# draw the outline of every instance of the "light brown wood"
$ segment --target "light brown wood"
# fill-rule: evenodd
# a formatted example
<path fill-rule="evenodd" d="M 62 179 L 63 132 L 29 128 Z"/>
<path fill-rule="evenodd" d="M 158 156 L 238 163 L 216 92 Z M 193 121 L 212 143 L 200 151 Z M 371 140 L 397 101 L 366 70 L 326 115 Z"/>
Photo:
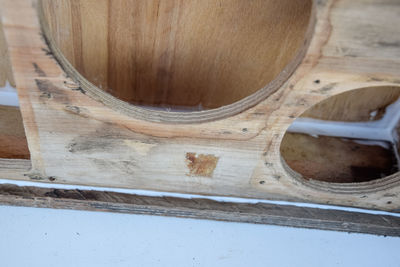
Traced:
<path fill-rule="evenodd" d="M 247 97 L 268 85 L 283 71 L 290 73 L 301 59 L 309 32 L 312 14 L 312 0 L 290 1 L 257 0 L 251 1 L 232 0 L 180 1 L 175 0 L 163 1 L 158 0 L 144 1 L 132 0 L 116 1 L 104 0 L 98 1 L 76 0 L 64 0 L 60 1 L 42 0 L 41 4 L 43 11 L 43 25 L 47 30 L 46 35 L 50 42 L 54 42 L 64 56 L 78 72 L 95 85 L 124 101 L 140 105 L 179 108 L 194 110 L 210 109 L 228 105 Z M 285 81 L 274 87 L 272 92 Z M 285 69 L 287 65 L 292 65 L 289 69 Z"/>
<path fill-rule="evenodd" d="M 154 122 L 159 115 L 147 110 L 146 116 L 154 115 L 154 119 L 144 119 L 122 112 L 118 102 L 105 105 L 87 91 L 83 80 L 73 81 L 60 66 L 42 36 L 37 11 L 31 1 L 1 0 L 5 34 L 21 105 L 21 110 L 31 155 L 32 169 L 21 168 L 15 171 L 0 172 L 0 178 L 60 184 L 97 186 L 152 190 L 213 196 L 231 196 L 244 198 L 295 201 L 338 205 L 382 210 L 396 212 L 400 211 L 400 178 L 398 172 L 384 178 L 366 182 L 346 184 L 307 180 L 292 172 L 281 158 L 280 147 L 285 132 L 294 119 L 316 104 L 332 96 L 355 89 L 381 86 L 400 88 L 400 48 L 399 19 L 400 5 L 398 1 L 384 0 L 364 1 L 360 0 L 320 1 L 315 2 L 316 27 L 304 59 L 289 79 L 267 98 L 262 98 L 258 104 L 233 115 L 195 122 L 203 113 L 193 116 L 189 124 L 184 121 L 179 124 Z M 61 199 L 58 205 L 95 207 L 84 199 L 79 204 Z M 207 201 L 202 203 L 205 213 L 213 209 L 212 204 L 207 211 Z M 49 199 L 40 197 L 40 206 Z"/>
<path fill-rule="evenodd" d="M 330 121 L 357 122 L 376 120 L 381 119 L 385 111 L 386 107 L 396 101 L 400 96 L 400 88 L 387 86 L 388 87 L 373 87 L 358 89 L 339 94 L 333 97 L 319 103 L 304 112 L 300 117 L 304 117 Z M 329 90 L 336 84 L 330 84 L 318 90 L 322 91 Z M 376 112 L 376 116 L 371 116 L 371 112 Z"/>

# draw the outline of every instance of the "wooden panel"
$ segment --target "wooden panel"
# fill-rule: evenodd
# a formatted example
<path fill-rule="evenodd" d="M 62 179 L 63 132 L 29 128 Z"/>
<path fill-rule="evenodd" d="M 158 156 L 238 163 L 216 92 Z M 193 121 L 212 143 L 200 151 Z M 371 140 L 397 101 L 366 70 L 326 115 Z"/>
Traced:
<path fill-rule="evenodd" d="M 266 0 L 244 1 L 239 0 L 221 1 L 210 0 L 204 1 L 166 1 L 154 0 L 148 1 L 126 0 L 116 1 L 104 0 L 100 1 L 64 0 L 60 1 L 42 0 L 44 18 L 49 29 L 48 39 L 56 44 L 64 55 L 77 70 L 92 83 L 122 100 L 142 105 L 177 106 L 208 109 L 230 104 L 250 95 L 273 81 L 286 66 L 296 59 L 305 44 L 307 30 L 310 23 L 312 4 L 311 0 L 292 1 L 288 0 L 276 1 Z"/>
<path fill-rule="evenodd" d="M 290 78 L 273 94 L 235 116 L 209 117 L 200 112 L 195 116 L 208 118 L 200 123 L 180 120 L 180 124 L 155 122 L 159 115 L 147 110 L 142 118 L 134 115 L 117 101 L 105 105 L 86 90 L 87 84 L 74 82 L 57 63 L 51 50 L 41 35 L 37 12 L 30 1 L 1 0 L 5 33 L 20 100 L 22 113 L 32 159 L 32 170 L 20 167 L 18 172 L 0 172 L 0 178 L 60 184 L 112 187 L 216 196 L 232 196 L 250 200 L 267 199 L 330 204 L 400 212 L 400 179 L 399 172 L 379 180 L 360 183 L 339 184 L 308 181 L 291 172 L 281 159 L 280 146 L 284 133 L 293 120 L 307 109 L 328 97 L 359 88 L 374 87 L 400 87 L 400 60 L 396 55 L 400 48 L 377 43 L 379 49 L 369 46 L 367 42 L 356 42 L 353 29 L 357 28 L 357 36 L 368 35 L 368 41 L 384 37 L 395 42 L 399 36 L 399 3 L 376 0 L 367 2 L 362 0 L 316 1 L 316 29 L 305 58 Z M 91 203 L 89 196 L 78 191 L 65 192 L 46 190 L 36 194 L 33 189 L 23 188 L 32 197 L 21 197 L 20 189 L 6 186 L 2 198 L 4 203 L 43 206 L 51 201 L 53 207 L 63 207 L 122 211 L 151 212 L 151 205 L 128 206 L 140 200 L 126 198 L 121 205 L 104 199 L 110 194 L 102 195 L 101 205 Z M 229 210 L 222 203 L 210 204 L 207 200 L 193 207 L 183 205 L 183 210 L 190 209 L 194 217 L 233 220 L 232 216 L 244 221 L 273 223 L 268 214 L 268 208 L 253 212 L 242 210 L 236 204 Z M 381 221 L 369 221 L 364 224 L 355 220 L 351 213 L 340 218 L 322 212 L 316 220 L 306 219 L 304 214 L 298 217 L 304 224 L 323 228 L 316 221 L 335 229 L 347 229 L 347 220 L 355 231 L 360 225 L 378 227 Z M 153 213 L 179 216 L 181 211 L 169 206 Z M 291 217 L 293 210 L 285 210 L 278 214 L 289 219 L 281 224 L 294 225 L 298 222 Z M 353 58 L 341 51 L 356 47 L 358 52 Z M 191 116 L 192 112 L 166 112 L 163 116 L 173 113 L 178 117 Z M 363 20 L 354 20 L 354 15 L 368 14 L 369 24 Z M 73 31 L 91 31 L 91 24 Z M 218 216 L 211 216 L 214 209 L 221 209 Z M 53 197 L 65 193 L 76 197 Z M 68 2 L 52 1 L 62 6 Z M 102 1 L 99 10 L 107 9 Z M 106 63 L 102 61 L 97 64 L 99 68 Z M 80 53 L 77 48 L 70 53 Z M 242 204 L 250 209 L 255 206 Z M 381 14 L 385 14 L 385 20 L 381 20 Z M 353 27 L 347 26 L 350 19 Z M 105 37 L 100 33 L 98 39 Z"/>

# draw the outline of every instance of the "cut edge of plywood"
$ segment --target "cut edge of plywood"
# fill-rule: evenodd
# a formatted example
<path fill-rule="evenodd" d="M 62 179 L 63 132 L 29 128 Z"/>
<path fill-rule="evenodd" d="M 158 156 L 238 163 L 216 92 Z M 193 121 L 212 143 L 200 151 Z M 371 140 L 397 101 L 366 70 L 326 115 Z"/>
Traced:
<path fill-rule="evenodd" d="M 91 211 L 99 211 L 175 217 L 197 219 L 206 219 L 233 222 L 264 224 L 282 226 L 361 233 L 389 236 L 400 236 L 400 218 L 396 216 L 330 209 L 323 209 L 279 204 L 255 203 L 251 204 L 247 203 L 220 202 L 213 200 L 201 198 L 193 198 L 189 199 L 163 196 L 165 197 L 142 196 L 121 193 L 89 190 L 43 188 L 2 184 L 0 188 L 0 203 L 6 205 L 64 209 L 75 209 Z"/>
<path fill-rule="evenodd" d="M 119 188 L 95 186 L 64 184 L 55 183 L 53 177 L 48 177 L 47 181 L 39 175 L 34 176 L 30 173 L 29 176 L 34 177 L 33 181 L 3 179 L 0 179 L 0 185 L 12 185 L 20 187 L 29 187 L 59 190 L 70 190 L 93 191 L 115 193 L 147 197 L 157 197 L 161 198 L 166 197 L 171 197 L 183 199 L 201 199 L 210 200 L 223 203 L 265 204 L 284 205 L 295 206 L 307 208 L 316 208 L 328 210 L 332 209 L 346 211 L 358 212 L 377 215 L 386 215 L 400 217 L 400 211 L 394 210 L 390 211 L 378 210 L 354 207 L 332 205 L 313 203 L 309 203 L 298 201 L 288 201 L 280 200 L 248 198 L 229 196 L 218 196 L 194 194 L 171 192 L 156 191 L 139 189 Z M 12 159 L 7 162 L 0 160 L 0 164 L 13 164 L 10 169 L 15 170 L 25 171 L 29 169 L 29 161 L 15 162 Z"/>

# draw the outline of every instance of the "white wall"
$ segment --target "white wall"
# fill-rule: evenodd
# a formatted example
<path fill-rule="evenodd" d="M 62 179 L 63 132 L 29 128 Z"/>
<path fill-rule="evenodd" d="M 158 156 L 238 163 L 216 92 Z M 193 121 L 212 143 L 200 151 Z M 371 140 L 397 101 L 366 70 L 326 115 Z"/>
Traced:
<path fill-rule="evenodd" d="M 4 87 L 0 87 L 0 105 L 15 106 L 19 106 L 17 93 L 15 88 L 14 88 L 7 82 L 6 86 Z"/>
<path fill-rule="evenodd" d="M 93 212 L 28 208 L 0 206 L 0 266 L 8 267 L 15 266 L 108 266 L 112 267 L 123 266 L 246 266 L 373 266 L 400 266 L 400 238 L 367 235 L 315 230 L 300 229 L 262 225 L 245 224 L 151 216 Z"/>

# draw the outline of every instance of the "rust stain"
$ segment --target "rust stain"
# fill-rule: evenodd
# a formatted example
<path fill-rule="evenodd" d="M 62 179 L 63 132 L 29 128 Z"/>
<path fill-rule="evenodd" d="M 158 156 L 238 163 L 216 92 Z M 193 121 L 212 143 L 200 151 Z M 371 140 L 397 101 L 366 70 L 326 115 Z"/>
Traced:
<path fill-rule="evenodd" d="M 198 154 L 189 152 L 187 153 L 186 154 L 186 159 L 187 167 L 189 168 L 189 172 L 188 175 L 191 176 L 197 176 L 212 177 L 214 171 L 218 162 L 219 158 L 212 155 Z"/>

